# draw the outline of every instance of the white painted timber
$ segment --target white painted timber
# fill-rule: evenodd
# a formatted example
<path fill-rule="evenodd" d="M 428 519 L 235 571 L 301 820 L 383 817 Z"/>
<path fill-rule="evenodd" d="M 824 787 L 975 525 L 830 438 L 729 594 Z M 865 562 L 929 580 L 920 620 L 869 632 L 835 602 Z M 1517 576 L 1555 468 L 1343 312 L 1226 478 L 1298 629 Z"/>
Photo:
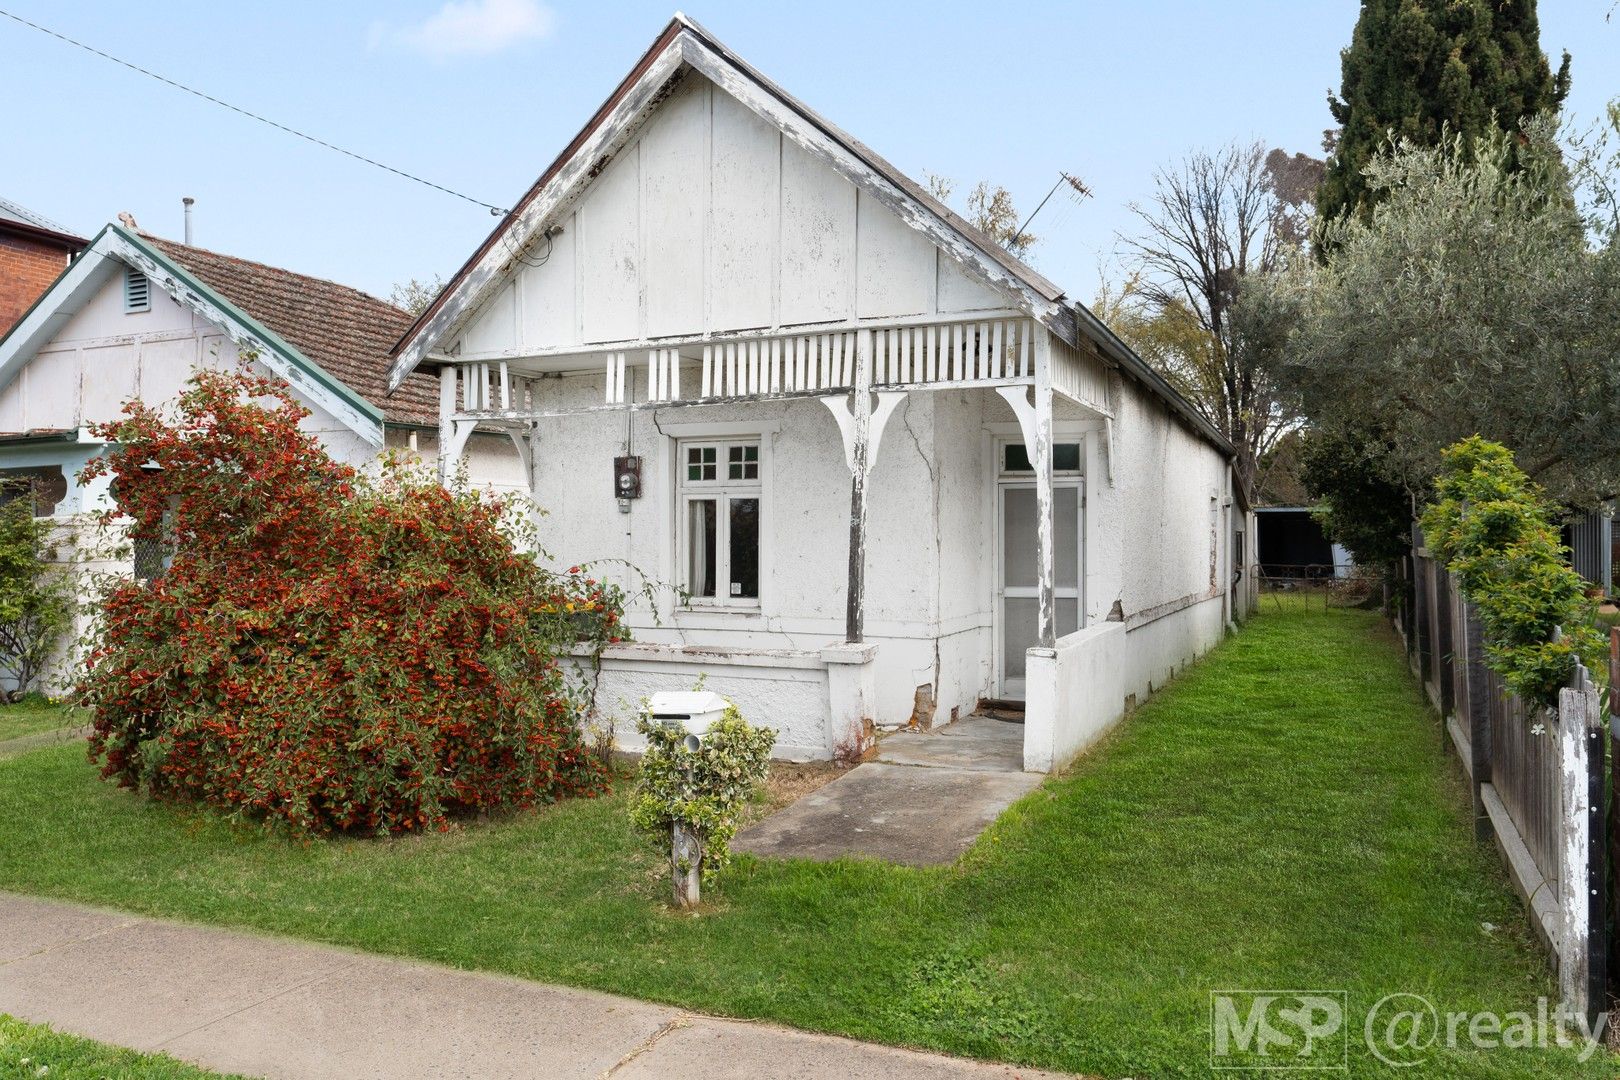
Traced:
<path fill-rule="evenodd" d="M 827 161 L 697 73 L 689 73 L 595 177 L 584 177 L 576 199 L 559 209 L 548 237 L 502 241 L 503 269 L 483 287 L 480 306 L 463 317 L 453 335 L 432 348 L 465 359 L 508 359 L 525 363 L 581 344 L 651 347 L 739 334 L 749 330 L 784 333 L 795 327 L 855 328 L 860 325 L 948 319 L 970 313 L 1023 314 L 1021 293 L 988 286 L 965 273 L 955 255 L 897 213 L 891 201 L 860 187 Z M 987 361 L 996 343 L 969 338 Z M 906 357 L 922 353 L 922 340 L 905 339 Z"/>

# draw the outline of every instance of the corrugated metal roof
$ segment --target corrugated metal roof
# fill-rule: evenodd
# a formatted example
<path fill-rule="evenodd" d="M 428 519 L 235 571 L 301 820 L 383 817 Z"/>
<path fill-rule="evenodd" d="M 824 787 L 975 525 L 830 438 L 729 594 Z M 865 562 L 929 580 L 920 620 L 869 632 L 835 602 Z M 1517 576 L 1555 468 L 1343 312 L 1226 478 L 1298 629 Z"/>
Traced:
<path fill-rule="evenodd" d="M 0 220 L 10 221 L 65 235 L 73 235 L 67 228 L 29 209 L 0 196 Z"/>

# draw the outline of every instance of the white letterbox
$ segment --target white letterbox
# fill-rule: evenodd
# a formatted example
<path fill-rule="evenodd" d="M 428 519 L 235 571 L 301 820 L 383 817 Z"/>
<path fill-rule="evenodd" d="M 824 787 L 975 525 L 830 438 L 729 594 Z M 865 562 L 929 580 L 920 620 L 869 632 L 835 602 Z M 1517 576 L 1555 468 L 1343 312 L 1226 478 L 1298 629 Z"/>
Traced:
<path fill-rule="evenodd" d="M 648 714 L 653 723 L 686 731 L 688 748 L 695 749 L 708 729 L 723 716 L 729 702 L 714 691 L 665 691 L 652 694 L 648 700 Z"/>

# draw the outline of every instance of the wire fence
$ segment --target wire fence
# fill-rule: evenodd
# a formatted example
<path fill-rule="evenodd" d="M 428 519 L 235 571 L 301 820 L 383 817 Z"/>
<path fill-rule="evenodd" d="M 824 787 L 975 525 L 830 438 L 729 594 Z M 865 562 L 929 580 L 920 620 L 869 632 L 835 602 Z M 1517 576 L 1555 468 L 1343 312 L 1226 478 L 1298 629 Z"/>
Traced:
<path fill-rule="evenodd" d="M 1259 587 L 1262 609 L 1269 601 L 1278 610 L 1284 609 L 1284 598 L 1291 598 L 1287 605 L 1296 610 L 1302 603 L 1309 607 L 1351 607 L 1372 606 L 1383 603 L 1386 587 L 1383 576 L 1376 572 L 1332 564 L 1311 563 L 1307 564 L 1256 564 L 1249 569 Z"/>

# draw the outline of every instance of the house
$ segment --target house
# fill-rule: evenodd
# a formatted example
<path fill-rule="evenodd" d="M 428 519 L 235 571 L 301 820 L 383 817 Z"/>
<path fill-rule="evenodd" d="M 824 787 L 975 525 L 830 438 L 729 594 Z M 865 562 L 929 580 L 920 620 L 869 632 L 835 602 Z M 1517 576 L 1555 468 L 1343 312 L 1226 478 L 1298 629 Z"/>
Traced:
<path fill-rule="evenodd" d="M 1569 548 L 1572 567 L 1604 598 L 1614 595 L 1615 534 L 1612 509 L 1607 508 L 1581 513 L 1566 521 L 1561 530 L 1561 541 Z"/>
<path fill-rule="evenodd" d="M 527 445 L 545 550 L 562 567 L 583 561 L 634 589 L 643 576 L 664 585 L 630 615 L 637 642 L 607 649 L 597 676 L 597 706 L 623 736 L 644 694 L 705 683 L 777 730 L 780 755 L 820 759 L 860 745 L 876 727 L 943 725 L 992 697 L 1025 703 L 1025 768 L 1057 768 L 1145 695 L 1214 643 L 1251 602 L 1233 554 L 1249 520 L 1223 437 L 1085 309 L 858 142 L 796 100 L 690 20 L 677 15 L 605 103 L 401 338 L 390 385 L 438 370 L 441 441 L 453 455 L 475 428 L 498 425 Z"/>
<path fill-rule="evenodd" d="M 76 253 L 86 245 L 84 240 L 71 234 L 63 227 L 13 202 L 0 197 L 0 336 L 4 335 L 63 271 Z"/>
<path fill-rule="evenodd" d="M 1287 580 L 1342 578 L 1348 576 L 1352 568 L 1352 561 L 1347 549 L 1329 539 L 1312 506 L 1267 506 L 1256 508 L 1257 558 L 1260 573 L 1268 579 Z"/>
<path fill-rule="evenodd" d="M 389 350 L 412 321 L 408 313 L 350 287 L 159 238 L 110 223 L 66 266 L 0 344 L 0 499 L 34 494 L 36 514 L 67 524 L 110 503 L 107 479 L 80 486 L 78 471 L 106 445 L 88 430 L 93 424 L 118 418 L 124 402 L 136 396 L 153 405 L 172 400 L 196 369 L 231 367 L 251 352 L 259 369 L 283 379 L 310 412 L 303 424 L 333 457 L 364 468 L 377 461 L 385 448 L 416 452 L 431 462 L 437 455 L 438 385 L 429 375 L 411 377 L 386 395 Z M 486 431 L 471 437 L 461 454 L 472 482 L 509 490 L 527 489 L 520 460 L 509 436 Z M 152 573 L 161 565 L 161 553 L 137 550 L 126 560 L 93 559 L 97 568 Z"/>

